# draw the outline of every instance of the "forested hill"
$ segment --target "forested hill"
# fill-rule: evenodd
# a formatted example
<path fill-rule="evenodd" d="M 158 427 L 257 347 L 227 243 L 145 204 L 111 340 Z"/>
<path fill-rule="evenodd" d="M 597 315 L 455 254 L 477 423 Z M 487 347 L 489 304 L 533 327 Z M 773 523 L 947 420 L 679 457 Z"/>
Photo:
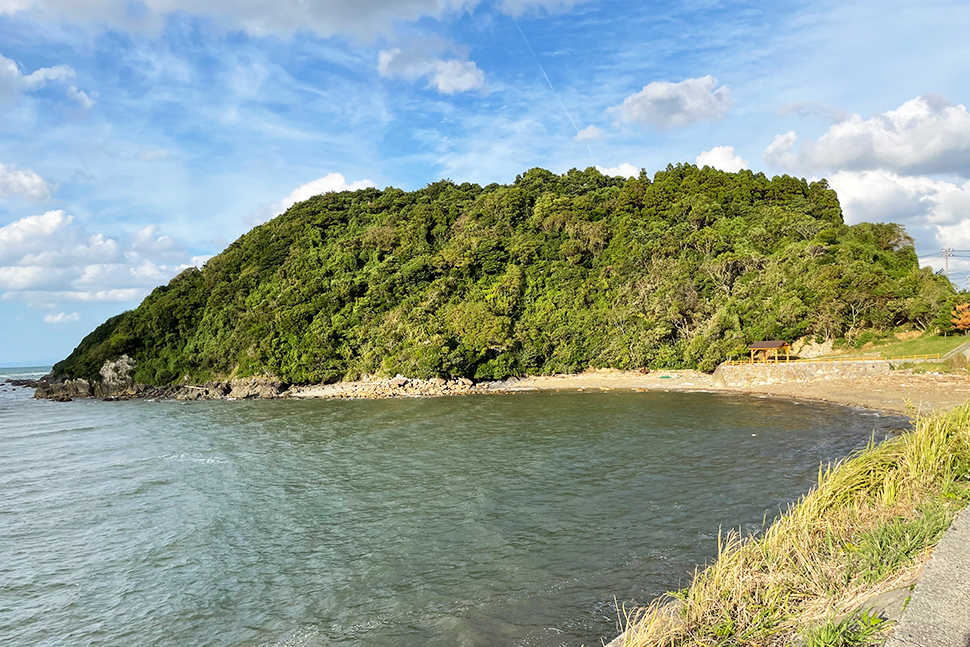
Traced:
<path fill-rule="evenodd" d="M 136 381 L 154 385 L 259 374 L 297 383 L 352 379 L 364 374 L 403 374 L 411 377 L 456 376 L 494 380 L 512 375 L 577 371 L 591 367 L 639 368 L 699 367 L 708 371 L 755 339 L 795 339 L 810 334 L 832 339 L 868 328 L 929 324 L 952 289 L 948 282 L 919 267 L 911 238 L 894 224 L 844 225 L 837 196 L 825 183 L 680 165 L 632 180 L 603 176 L 593 168 L 559 175 L 532 168 L 510 185 L 481 186 L 440 181 L 413 192 L 371 189 L 315 196 L 242 236 L 200 270 L 190 269 L 150 294 L 138 308 L 113 317 L 87 336 L 69 357 L 54 367 L 54 375 L 93 378 L 106 360 L 126 354 L 137 361 Z"/>

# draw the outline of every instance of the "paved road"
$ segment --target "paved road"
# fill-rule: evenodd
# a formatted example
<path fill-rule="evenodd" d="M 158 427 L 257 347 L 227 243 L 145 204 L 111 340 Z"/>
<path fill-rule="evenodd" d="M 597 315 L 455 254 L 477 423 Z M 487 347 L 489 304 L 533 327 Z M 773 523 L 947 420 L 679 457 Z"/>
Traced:
<path fill-rule="evenodd" d="M 885 647 L 970 647 L 970 509 L 965 509 L 957 517 L 941 541 L 919 579 L 911 600 L 902 616 L 894 633 Z"/>

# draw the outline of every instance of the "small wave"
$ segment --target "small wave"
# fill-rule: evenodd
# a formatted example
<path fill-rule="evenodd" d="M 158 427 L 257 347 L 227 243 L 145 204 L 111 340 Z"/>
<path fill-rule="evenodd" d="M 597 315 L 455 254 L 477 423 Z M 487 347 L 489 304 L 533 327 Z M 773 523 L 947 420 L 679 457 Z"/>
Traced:
<path fill-rule="evenodd" d="M 275 642 L 264 642 L 259 644 L 259 647 L 303 647 L 309 645 L 319 645 L 322 634 L 318 628 L 308 626 L 295 631 L 293 634 Z"/>
<path fill-rule="evenodd" d="M 222 464 L 229 463 L 228 459 L 221 457 L 208 457 L 198 453 L 192 454 L 171 454 L 163 455 L 159 457 L 162 460 L 180 462 L 193 462 L 205 464 Z"/>

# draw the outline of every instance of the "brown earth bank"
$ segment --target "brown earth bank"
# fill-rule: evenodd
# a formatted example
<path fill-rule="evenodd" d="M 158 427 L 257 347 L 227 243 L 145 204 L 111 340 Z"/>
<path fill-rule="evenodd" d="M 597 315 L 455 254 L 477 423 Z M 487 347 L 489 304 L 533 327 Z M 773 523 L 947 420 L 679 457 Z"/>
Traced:
<path fill-rule="evenodd" d="M 272 377 L 254 377 L 192 385 L 153 387 L 134 383 L 127 375 L 129 368 L 123 359 L 102 370 L 102 381 L 70 380 L 47 377 L 20 386 L 36 388 L 35 397 L 64 401 L 80 397 L 96 397 L 110 399 L 155 398 L 186 400 L 221 399 L 289 398 L 372 399 L 400 397 L 428 397 L 477 393 L 503 393 L 544 390 L 573 391 L 707 391 L 813 400 L 906 414 L 924 413 L 954 407 L 970 399 L 970 377 L 953 374 L 914 373 L 910 370 L 897 370 L 868 375 L 819 374 L 797 381 L 727 385 L 710 374 L 689 370 L 639 372 L 596 368 L 580 374 L 523 377 L 494 382 L 475 383 L 465 378 L 420 380 L 399 375 L 390 379 L 369 378 L 360 381 L 321 385 L 288 385 Z"/>

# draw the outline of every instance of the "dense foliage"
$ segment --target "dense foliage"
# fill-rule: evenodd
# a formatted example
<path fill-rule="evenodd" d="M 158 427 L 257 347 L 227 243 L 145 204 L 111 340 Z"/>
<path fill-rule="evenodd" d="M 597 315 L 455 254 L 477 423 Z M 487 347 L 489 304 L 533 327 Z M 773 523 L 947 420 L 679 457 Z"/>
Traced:
<path fill-rule="evenodd" d="M 500 378 L 516 374 L 578 371 L 590 367 L 698 367 L 709 370 L 756 339 L 851 336 L 863 329 L 930 325 L 953 292 L 948 282 L 919 267 L 910 237 L 896 224 L 844 225 L 836 194 L 825 183 L 681 165 L 630 180 L 604 176 L 594 169 L 557 174 L 533 168 L 508 186 L 437 182 L 415 192 L 371 189 L 315 196 L 241 237 L 199 270 L 189 269 L 153 293 L 136 309 L 113 318 L 91 333 L 54 372 L 74 377 L 96 375 L 103 361 L 126 353 L 138 361 L 137 381 L 152 384 L 258 374 L 276 375 L 288 382 L 336 381 L 366 374 Z"/>

